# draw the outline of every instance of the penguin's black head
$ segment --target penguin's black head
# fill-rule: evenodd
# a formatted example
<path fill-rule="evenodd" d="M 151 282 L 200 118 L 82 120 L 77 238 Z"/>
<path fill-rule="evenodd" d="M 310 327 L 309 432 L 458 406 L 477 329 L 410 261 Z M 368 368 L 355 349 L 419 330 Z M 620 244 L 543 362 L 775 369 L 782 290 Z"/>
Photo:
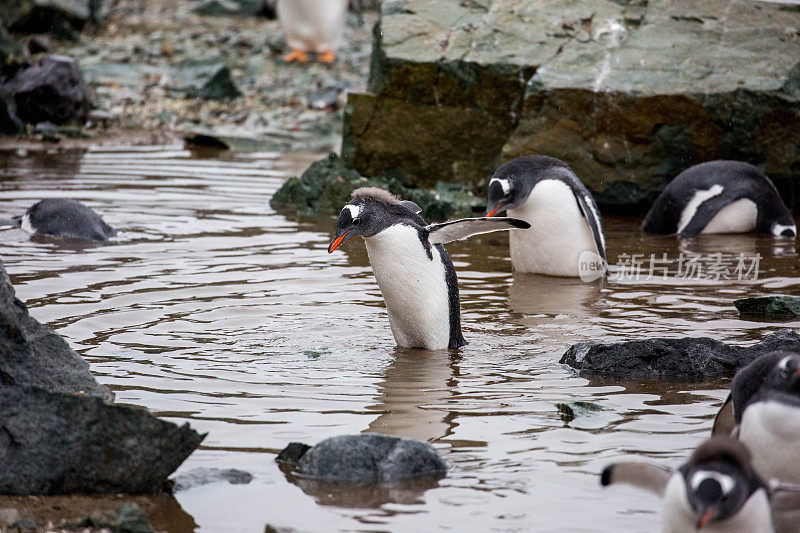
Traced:
<path fill-rule="evenodd" d="M 688 500 L 697 520 L 697 528 L 701 529 L 709 523 L 724 520 L 733 516 L 743 507 L 754 491 L 765 487 L 764 482 L 755 472 L 752 466 L 749 450 L 741 443 L 729 437 L 713 437 L 702 444 L 695 451 L 688 462 L 679 469 L 683 476 Z"/>
<path fill-rule="evenodd" d="M 422 226 L 426 224 L 418 214 L 421 210 L 417 205 L 409 201 L 401 201 L 385 190 L 370 187 L 354 190 L 351 199 L 343 208 L 338 218 L 336 232 L 327 252 L 331 253 L 344 242 L 353 236 L 371 237 L 393 225 L 404 222 Z"/>
<path fill-rule="evenodd" d="M 731 385 L 731 395 L 733 403 L 735 419 L 737 423 L 741 422 L 742 415 L 748 404 L 761 400 L 768 396 L 780 395 L 782 400 L 800 404 L 800 354 L 782 351 L 765 354 L 759 357 L 737 373 Z"/>
<path fill-rule="evenodd" d="M 544 156 L 527 156 L 517 158 L 502 165 L 496 170 L 489 182 L 487 193 L 487 201 L 486 216 L 490 217 L 495 215 L 498 211 L 517 208 L 525 204 L 534 186 L 542 179 L 552 178 L 554 174 L 561 176 L 572 173 L 567 164 L 555 158 Z"/>

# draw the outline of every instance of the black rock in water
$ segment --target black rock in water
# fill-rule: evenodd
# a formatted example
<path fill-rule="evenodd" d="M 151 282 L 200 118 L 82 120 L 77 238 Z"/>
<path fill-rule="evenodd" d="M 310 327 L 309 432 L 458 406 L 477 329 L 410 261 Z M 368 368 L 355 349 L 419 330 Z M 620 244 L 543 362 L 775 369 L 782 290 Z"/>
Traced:
<path fill-rule="evenodd" d="M 181 427 L 159 419 L 143 409 L 111 404 L 113 396 L 110 390 L 95 381 L 86 362 L 72 350 L 60 336 L 30 317 L 24 304 L 18 300 L 5 270 L 0 261 L 0 493 L 18 495 L 45 495 L 75 493 L 154 493 L 160 490 L 166 479 L 199 444 L 204 438 L 186 424 Z"/>
<path fill-rule="evenodd" d="M 368 433 L 355 435 L 346 435 L 329 438 L 308 449 L 297 458 L 295 474 L 302 478 L 309 478 L 320 481 L 362 485 L 369 484 L 390 484 L 421 477 L 443 476 L 448 468 L 431 444 L 415 440 Z M 302 448 L 293 443 L 279 455 L 285 461 L 290 462 Z"/>
<path fill-rule="evenodd" d="M 63 198 L 49 198 L 36 203 L 26 211 L 26 216 L 30 224 L 37 233 L 59 237 L 75 238 L 103 242 L 115 236 L 115 230 L 105 223 L 101 217 L 90 208 L 75 200 Z"/>
<path fill-rule="evenodd" d="M 769 296 L 767 297 L 760 297 L 740 299 L 734 301 L 735 306 L 743 318 L 766 320 L 790 320 L 800 318 L 800 297 L 794 296 Z"/>
<path fill-rule="evenodd" d="M 63 124 L 69 122 L 84 122 L 92 106 L 91 97 L 85 84 L 76 60 L 69 57 L 58 55 L 43 56 L 39 64 L 18 70 L 10 79 L 4 82 L 3 87 L 14 96 L 19 118 L 28 123 L 51 122 L 55 124 Z"/>
<path fill-rule="evenodd" d="M 233 484 L 248 484 L 253 480 L 253 476 L 248 472 L 235 469 L 230 469 L 206 468 L 200 467 L 179 475 L 174 478 L 173 492 L 177 492 L 187 490 L 191 488 L 208 484 L 223 481 Z"/>
<path fill-rule="evenodd" d="M 800 352 L 800 336 L 792 330 L 784 329 L 769 335 L 760 342 L 750 347 L 731 346 L 709 338 L 684 338 L 674 339 L 660 338 L 607 344 L 590 342 L 574 344 L 562 357 L 560 363 L 568 365 L 579 370 L 582 376 L 612 377 L 627 380 L 699 381 L 734 376 L 736 372 L 762 354 L 780 350 Z"/>

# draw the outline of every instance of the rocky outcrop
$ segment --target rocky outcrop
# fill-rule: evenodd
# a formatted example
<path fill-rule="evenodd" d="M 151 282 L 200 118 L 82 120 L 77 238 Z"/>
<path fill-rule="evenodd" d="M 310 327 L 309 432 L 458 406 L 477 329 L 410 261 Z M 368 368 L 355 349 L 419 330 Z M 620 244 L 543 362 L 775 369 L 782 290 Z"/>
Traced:
<path fill-rule="evenodd" d="M 442 182 L 437 183 L 434 190 L 417 189 L 403 186 L 399 179 L 387 175 L 369 178 L 362 177 L 358 172 L 347 167 L 343 160 L 334 154 L 329 154 L 326 158 L 314 163 L 299 177 L 289 178 L 270 199 L 270 206 L 277 211 L 292 212 L 306 216 L 314 216 L 320 214 L 337 214 L 349 200 L 352 192 L 359 187 L 371 186 L 388 190 L 403 199 L 414 201 L 422 208 L 422 217 L 429 221 L 441 221 L 458 217 L 469 217 L 481 212 L 481 201 L 462 185 Z"/>
<path fill-rule="evenodd" d="M 69 57 L 58 55 L 49 55 L 42 58 L 39 63 L 19 70 L 9 79 L 4 81 L 1 88 L 12 94 L 16 105 L 16 113 L 22 121 L 33 124 L 44 122 L 59 124 L 70 122 L 84 122 L 92 106 L 91 97 L 85 84 L 76 60 Z"/>
<path fill-rule="evenodd" d="M 446 474 L 447 467 L 432 445 L 420 441 L 377 434 L 342 435 L 324 440 L 312 447 L 298 443 L 291 443 L 275 460 L 292 466 L 298 476 L 319 481 L 361 485 L 370 484 L 391 484 L 411 479 L 425 477 L 440 477 Z"/>
<path fill-rule="evenodd" d="M 78 32 L 89 22 L 97 23 L 105 16 L 106 12 L 103 8 L 103 0 L 0 0 L 0 16 L 8 25 L 12 31 L 25 34 L 44 33 L 50 33 L 59 38 L 75 38 Z"/>
<path fill-rule="evenodd" d="M 203 438 L 186 424 L 181 427 L 159 419 L 142 409 L 112 404 L 113 394 L 93 378 L 85 361 L 71 349 L 61 337 L 29 316 L 26 307 L 16 297 L 8 276 L 0 262 L 0 494 L 132 493 L 154 493 L 159 491 L 166 479 L 199 444 Z"/>
<path fill-rule="evenodd" d="M 800 318 L 800 297 L 794 296 L 770 296 L 766 297 L 759 297 L 734 300 L 734 304 L 742 317 L 755 320 L 790 320 Z"/>
<path fill-rule="evenodd" d="M 661 338 L 608 344 L 592 342 L 574 344 L 559 361 L 578 370 L 582 376 L 611 377 L 631 381 L 661 380 L 691 382 L 728 377 L 733 377 L 737 371 L 761 355 L 780 350 L 800 352 L 800 336 L 792 330 L 786 329 L 770 334 L 758 343 L 748 347 L 733 346 L 708 338 L 685 338 L 673 339 Z"/>
<path fill-rule="evenodd" d="M 366 176 L 392 171 L 407 185 L 430 187 L 438 180 L 467 182 L 479 191 L 497 164 L 521 155 L 540 153 L 557 157 L 569 163 L 604 206 L 649 202 L 680 170 L 699 162 L 719 158 L 745 160 L 760 166 L 788 196 L 790 180 L 800 177 L 800 10 L 765 2 L 730 3 L 726 0 L 668 0 L 664 2 L 597 0 L 578 0 L 567 5 L 557 0 L 504 0 L 457 1 L 404 0 L 384 3 L 380 25 L 376 28 L 368 94 L 351 94 L 346 115 L 342 152 L 348 164 Z"/>

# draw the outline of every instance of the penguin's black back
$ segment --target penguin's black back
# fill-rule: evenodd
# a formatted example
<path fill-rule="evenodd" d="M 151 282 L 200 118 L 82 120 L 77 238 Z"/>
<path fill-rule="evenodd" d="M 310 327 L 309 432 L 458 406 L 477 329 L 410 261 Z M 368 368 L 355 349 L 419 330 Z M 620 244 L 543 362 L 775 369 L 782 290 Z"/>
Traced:
<path fill-rule="evenodd" d="M 64 237 L 97 241 L 105 241 L 116 235 L 115 230 L 105 223 L 100 216 L 88 207 L 73 199 L 61 198 L 49 198 L 36 203 L 27 210 L 25 216 L 32 227 L 37 233 L 60 237 Z"/>
<path fill-rule="evenodd" d="M 707 190 L 716 185 L 721 185 L 724 189 L 722 194 L 731 202 L 744 198 L 752 200 L 760 212 L 785 208 L 777 190 L 769 179 L 756 167 L 748 163 L 737 161 L 719 160 L 699 164 L 686 169 L 673 179 L 656 200 L 646 216 L 641 228 L 643 232 L 657 234 L 672 234 L 677 232 L 683 210 L 699 190 Z"/>

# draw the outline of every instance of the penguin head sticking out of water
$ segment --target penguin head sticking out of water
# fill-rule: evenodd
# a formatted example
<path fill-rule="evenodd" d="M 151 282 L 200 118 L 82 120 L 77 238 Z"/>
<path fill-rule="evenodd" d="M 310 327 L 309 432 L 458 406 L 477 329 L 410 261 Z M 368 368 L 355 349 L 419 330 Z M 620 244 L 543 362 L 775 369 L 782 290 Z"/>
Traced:
<path fill-rule="evenodd" d="M 565 162 L 551 157 L 538 155 L 517 158 L 500 166 L 489 181 L 486 216 L 491 217 L 501 211 L 507 211 L 509 216 L 527 221 L 532 225 L 531 231 L 518 234 L 511 233 L 510 250 L 513 268 L 517 271 L 557 276 L 583 277 L 582 266 L 588 255 L 601 265 L 597 278 L 607 273 L 605 243 L 599 210 L 591 194 Z"/>
<path fill-rule="evenodd" d="M 773 532 L 770 503 L 771 490 L 752 466 L 748 449 L 741 443 L 730 437 L 724 436 L 707 439 L 695 450 L 688 461 L 676 470 L 640 462 L 622 462 L 609 465 L 601 474 L 601 484 L 605 486 L 618 483 L 629 484 L 652 492 L 663 497 L 663 531 L 680 532 L 706 529 L 716 531 Z"/>
<path fill-rule="evenodd" d="M 797 237 L 797 230 L 794 219 L 771 180 L 754 165 L 738 161 L 719 160 L 699 164 L 686 169 L 673 179 L 659 196 L 647 214 L 641 228 L 644 233 L 665 234 L 676 234 L 682 238 L 692 238 L 702 233 L 709 234 L 742 233 L 754 231 L 779 237 Z"/>
<path fill-rule="evenodd" d="M 364 188 L 354 191 L 351 199 L 343 208 L 338 218 L 336 232 L 327 252 L 331 253 L 353 236 L 359 235 L 364 238 L 370 262 L 385 302 L 393 335 L 400 347 L 431 349 L 457 348 L 466 344 L 461 333 L 459 296 L 456 276 L 452 262 L 443 244 L 481 233 L 531 227 L 525 221 L 507 218 L 472 218 L 428 225 L 420 215 L 421 209 L 413 202 L 401 201 L 386 191 L 375 188 Z"/>

